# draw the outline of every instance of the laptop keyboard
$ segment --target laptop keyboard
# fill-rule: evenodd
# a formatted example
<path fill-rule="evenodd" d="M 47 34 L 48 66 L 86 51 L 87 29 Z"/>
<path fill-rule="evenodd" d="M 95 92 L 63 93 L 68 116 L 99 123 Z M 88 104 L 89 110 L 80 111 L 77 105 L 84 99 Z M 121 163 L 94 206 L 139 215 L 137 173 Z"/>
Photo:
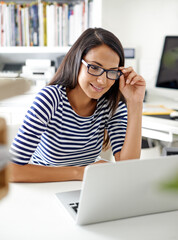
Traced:
<path fill-rule="evenodd" d="M 75 202 L 77 203 L 70 203 L 69 205 L 77 214 L 79 203 L 79 202 Z"/>

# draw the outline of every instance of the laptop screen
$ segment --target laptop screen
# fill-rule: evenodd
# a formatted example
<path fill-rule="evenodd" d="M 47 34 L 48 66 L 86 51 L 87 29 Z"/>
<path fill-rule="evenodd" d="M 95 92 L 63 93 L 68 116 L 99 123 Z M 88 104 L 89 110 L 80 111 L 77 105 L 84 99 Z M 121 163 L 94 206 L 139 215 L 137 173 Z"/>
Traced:
<path fill-rule="evenodd" d="M 156 85 L 156 87 L 160 87 L 167 88 L 178 89 L 178 36 L 166 36 L 165 39 L 162 55 L 161 59 L 160 64 Z"/>

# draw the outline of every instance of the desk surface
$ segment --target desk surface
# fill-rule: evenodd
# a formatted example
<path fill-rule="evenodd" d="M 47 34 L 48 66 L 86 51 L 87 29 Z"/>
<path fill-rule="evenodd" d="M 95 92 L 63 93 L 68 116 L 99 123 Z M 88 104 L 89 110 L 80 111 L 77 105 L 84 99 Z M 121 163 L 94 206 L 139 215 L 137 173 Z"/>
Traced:
<path fill-rule="evenodd" d="M 124 240 L 178 240 L 178 211 L 150 215 L 133 218 L 114 221 L 90 225 L 81 227 L 76 225 L 73 220 L 62 206 L 57 202 L 54 193 L 62 191 L 81 189 L 81 182 L 63 182 L 61 183 L 54 183 L 30 184 L 16 183 L 10 184 L 10 189 L 7 197 L 0 201 L 0 240 L 35 240 L 40 239 L 47 240 L 51 239 L 53 240 L 62 239 L 66 240 L 70 239 L 85 240 L 107 240 L 111 239 Z"/>
<path fill-rule="evenodd" d="M 143 116 L 142 127 L 142 136 L 167 142 L 173 143 L 174 141 L 178 141 L 178 121 L 174 120 L 171 120 L 163 118 L 153 116 L 153 117 L 144 115 L 146 116 Z M 178 103 L 167 98 L 159 96 L 157 96 L 153 93 L 149 92 L 146 104 L 157 105 L 163 105 L 168 108 L 178 109 Z"/>
<path fill-rule="evenodd" d="M 178 141 L 178 121 L 174 120 L 170 120 L 158 117 L 144 116 L 142 118 L 142 136 L 163 141 L 170 142 Z"/>

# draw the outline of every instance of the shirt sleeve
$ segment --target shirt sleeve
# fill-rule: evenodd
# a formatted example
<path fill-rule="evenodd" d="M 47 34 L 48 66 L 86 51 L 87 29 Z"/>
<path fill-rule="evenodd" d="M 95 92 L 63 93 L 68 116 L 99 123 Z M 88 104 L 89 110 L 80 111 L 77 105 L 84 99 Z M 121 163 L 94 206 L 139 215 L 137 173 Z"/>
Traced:
<path fill-rule="evenodd" d="M 120 101 L 117 109 L 113 116 L 109 119 L 106 125 L 106 129 L 107 129 L 110 140 L 111 145 L 113 154 L 114 154 L 117 152 L 121 151 L 122 147 L 124 143 L 126 133 L 127 125 L 127 108 L 125 103 L 121 102 Z"/>
<path fill-rule="evenodd" d="M 56 93 L 54 88 L 46 87 L 41 90 L 37 95 L 33 103 L 27 112 L 24 119 L 23 123 L 19 129 L 17 134 L 12 143 L 10 151 L 12 158 L 11 157 L 12 162 L 23 165 L 28 163 L 37 146 L 40 141 L 41 136 L 44 131 L 45 131 L 53 113 L 54 113 L 56 106 L 57 106 Z"/>

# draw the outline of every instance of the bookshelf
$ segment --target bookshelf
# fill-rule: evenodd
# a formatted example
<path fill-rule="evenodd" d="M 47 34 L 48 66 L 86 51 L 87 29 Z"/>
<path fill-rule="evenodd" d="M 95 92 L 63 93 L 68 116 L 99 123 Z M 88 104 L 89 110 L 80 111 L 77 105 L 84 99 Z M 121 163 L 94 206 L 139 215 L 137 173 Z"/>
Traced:
<path fill-rule="evenodd" d="M 46 58 L 55 61 L 59 57 L 66 54 L 70 48 L 70 47 L 75 40 L 86 28 L 91 27 L 95 27 L 101 26 L 101 18 L 102 4 L 102 0 L 58 0 L 42 1 L 40 0 L 36 1 L 38 5 L 42 3 L 50 3 L 50 6 L 60 7 L 59 6 L 67 5 L 68 11 L 68 15 L 71 10 L 71 6 L 78 6 L 78 10 L 74 9 L 79 12 L 82 6 L 86 14 L 83 18 L 79 17 L 71 18 L 73 23 L 75 21 L 76 26 L 72 25 L 70 26 L 71 23 L 69 19 L 67 23 L 68 28 L 72 28 L 72 32 L 71 29 L 65 29 L 62 35 L 67 34 L 69 38 L 70 38 L 69 33 L 75 32 L 76 28 L 80 26 L 81 30 L 77 32 L 78 36 L 73 37 L 72 39 L 69 39 L 65 42 L 60 43 L 59 40 L 55 43 L 51 43 L 51 41 L 47 37 L 47 42 L 38 40 L 38 46 L 31 46 L 28 40 L 23 43 L 15 42 L 11 45 L 12 41 L 8 40 L 7 39 L 11 33 L 5 37 L 4 38 L 5 41 L 3 43 L 3 34 L 2 36 L 3 28 L 2 17 L 3 13 L 2 6 L 6 5 L 10 6 L 14 4 L 25 4 L 24 6 L 30 7 L 30 4 L 34 3 L 34 1 L 26 0 L 28 1 L 22 0 L 17 0 L 13 1 L 8 1 L 0 2 L 0 63 L 0 70 L 2 70 L 4 64 L 9 63 L 24 63 L 26 59 L 30 58 L 33 59 L 44 59 Z M 39 20 L 39 35 L 40 33 L 40 18 Z M 52 30 L 56 31 L 56 28 Z M 5 16 L 4 21 L 5 23 Z M 48 33 L 51 34 L 51 32 Z"/>
<path fill-rule="evenodd" d="M 41 46 L 35 47 L 16 47 L 11 46 L 13 47 L 0 47 L 0 70 L 2 70 L 4 64 L 11 63 L 11 64 L 15 63 L 16 64 L 21 63 L 25 63 L 25 60 L 28 59 L 49 59 L 52 61 L 56 62 L 56 59 L 62 55 L 64 55 L 69 51 L 70 47 L 71 46 L 61 47 L 39 47 Z"/>
<path fill-rule="evenodd" d="M 65 53 L 70 49 L 70 46 L 62 47 L 40 47 L 42 46 L 34 47 L 25 47 L 13 46 L 11 47 L 0 47 L 0 52 L 1 56 L 3 54 L 8 54 L 10 53 L 15 54 L 19 53 L 20 54 L 36 53 L 38 50 L 38 53 L 54 53 L 58 52 Z"/>

